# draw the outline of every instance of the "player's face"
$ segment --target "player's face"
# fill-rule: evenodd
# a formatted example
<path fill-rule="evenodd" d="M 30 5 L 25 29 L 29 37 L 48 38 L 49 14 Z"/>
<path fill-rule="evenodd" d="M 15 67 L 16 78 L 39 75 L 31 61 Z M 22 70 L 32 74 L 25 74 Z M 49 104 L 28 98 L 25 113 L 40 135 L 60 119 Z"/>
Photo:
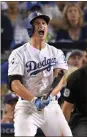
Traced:
<path fill-rule="evenodd" d="M 46 21 L 43 19 L 39 18 L 35 20 L 33 24 L 34 26 L 34 30 L 33 37 L 38 37 L 38 38 L 43 40 L 46 39 L 47 34 L 48 30 L 48 27 Z"/>

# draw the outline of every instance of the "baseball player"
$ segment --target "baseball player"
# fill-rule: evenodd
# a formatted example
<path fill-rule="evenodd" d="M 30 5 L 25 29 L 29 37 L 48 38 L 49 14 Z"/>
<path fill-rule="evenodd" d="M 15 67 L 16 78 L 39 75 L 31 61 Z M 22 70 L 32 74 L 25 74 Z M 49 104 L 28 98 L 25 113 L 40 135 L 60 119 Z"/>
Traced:
<path fill-rule="evenodd" d="M 12 51 L 12 52 L 9 58 L 9 66 L 8 70 L 9 82 L 10 89 L 16 93 L 19 97 L 19 99 L 17 103 L 15 108 L 14 121 L 14 128 L 15 136 L 35 136 L 36 133 L 38 128 L 42 128 L 41 129 L 45 135 L 46 136 L 72 136 L 72 134 L 67 122 L 58 104 L 57 100 L 55 100 L 55 96 L 52 94 L 47 97 L 47 99 L 43 99 L 44 94 L 46 95 L 49 91 L 54 77 L 53 72 L 55 69 L 55 73 L 61 69 L 68 70 L 64 55 L 62 51 L 50 45 L 49 45 L 45 42 L 47 34 L 48 28 L 48 24 L 50 20 L 48 16 L 43 14 L 36 11 L 32 13 L 31 13 L 28 18 L 28 23 L 29 23 L 27 27 L 30 38 L 30 41 L 22 46 Z"/>

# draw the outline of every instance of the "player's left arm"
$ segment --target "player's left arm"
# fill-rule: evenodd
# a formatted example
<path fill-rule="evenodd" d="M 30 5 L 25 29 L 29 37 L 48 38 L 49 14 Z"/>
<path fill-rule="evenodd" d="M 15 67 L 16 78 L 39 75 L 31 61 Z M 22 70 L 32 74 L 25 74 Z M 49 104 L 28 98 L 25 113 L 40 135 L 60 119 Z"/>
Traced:
<path fill-rule="evenodd" d="M 65 85 L 65 81 L 64 76 L 68 69 L 68 67 L 65 57 L 64 53 L 60 50 L 58 50 L 57 53 L 56 58 L 57 60 L 56 65 L 54 71 L 54 77 L 58 77 L 59 81 L 58 79 L 58 83 L 53 90 L 51 94 L 52 96 L 56 96 L 61 90 L 64 86 Z M 60 79 L 59 77 L 60 75 Z"/>
<path fill-rule="evenodd" d="M 65 82 L 64 82 L 64 73 L 63 76 L 61 76 L 60 80 L 58 80 L 58 83 L 56 85 L 51 94 L 52 96 L 56 96 L 61 90 L 64 87 L 64 84 Z M 58 70 L 58 72 L 57 75 L 55 75 L 57 79 L 58 74 L 61 70 Z M 65 73 L 65 72 L 64 72 Z"/>

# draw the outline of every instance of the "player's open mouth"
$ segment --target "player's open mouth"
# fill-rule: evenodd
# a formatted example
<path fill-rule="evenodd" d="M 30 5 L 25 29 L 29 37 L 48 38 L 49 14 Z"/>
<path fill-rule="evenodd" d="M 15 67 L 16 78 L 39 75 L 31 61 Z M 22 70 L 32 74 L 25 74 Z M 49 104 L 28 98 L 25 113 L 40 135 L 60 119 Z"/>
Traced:
<path fill-rule="evenodd" d="M 38 33 L 41 37 L 42 36 L 44 35 L 44 30 L 39 30 Z"/>

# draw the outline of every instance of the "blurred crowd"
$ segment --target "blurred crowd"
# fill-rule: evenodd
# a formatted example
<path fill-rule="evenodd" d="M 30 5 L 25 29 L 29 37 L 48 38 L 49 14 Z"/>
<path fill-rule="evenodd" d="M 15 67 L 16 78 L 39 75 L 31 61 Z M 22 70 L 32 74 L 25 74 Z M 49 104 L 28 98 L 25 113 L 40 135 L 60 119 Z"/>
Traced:
<path fill-rule="evenodd" d="M 18 99 L 18 97 L 8 89 L 7 82 L 8 84 L 8 62 L 7 60 L 10 53 L 13 49 L 18 47 L 22 45 L 24 43 L 28 42 L 30 38 L 29 39 L 28 33 L 26 28 L 27 20 L 26 20 L 28 16 L 31 12 L 35 10 L 40 11 L 46 14 L 50 17 L 51 20 L 49 26 L 48 34 L 46 39 L 48 43 L 51 42 L 55 43 L 56 42 L 63 42 L 61 43 L 68 42 L 68 43 L 75 42 L 83 42 L 81 41 L 87 42 L 87 2 L 85 1 L 80 1 L 76 2 L 72 1 L 73 2 L 63 1 L 41 1 L 43 2 L 37 1 L 24 1 L 6 1 L 8 2 L 3 1 L 2 3 L 1 1 L 1 97 L 2 103 L 1 110 L 2 118 L 1 122 L 4 123 L 8 123 L 13 122 L 14 112 L 13 114 L 14 108 L 14 107 Z M 69 68 L 74 67 L 80 68 L 81 67 L 85 64 L 87 63 L 87 49 L 82 50 L 81 51 L 79 46 L 77 50 L 72 50 L 66 53 L 66 58 Z"/>
<path fill-rule="evenodd" d="M 58 1 L 54 2 L 52 1 L 46 2 L 48 1 L 38 2 L 34 2 L 29 1 L 23 2 L 15 1 L 13 2 L 9 1 L 7 2 L 2 2 L 1 5 L 1 40 L 2 44 L 1 51 L 2 53 L 6 51 L 4 50 L 9 50 L 13 48 L 15 46 L 28 41 L 29 39 L 29 37 L 26 28 L 26 19 L 31 12 L 35 10 L 40 11 L 46 14 L 50 17 L 51 20 L 49 26 L 49 32 L 47 38 L 47 42 L 64 42 L 83 41 L 87 41 L 87 2 L 83 1 L 84 2 L 67 2 L 69 1 L 62 2 Z"/>

